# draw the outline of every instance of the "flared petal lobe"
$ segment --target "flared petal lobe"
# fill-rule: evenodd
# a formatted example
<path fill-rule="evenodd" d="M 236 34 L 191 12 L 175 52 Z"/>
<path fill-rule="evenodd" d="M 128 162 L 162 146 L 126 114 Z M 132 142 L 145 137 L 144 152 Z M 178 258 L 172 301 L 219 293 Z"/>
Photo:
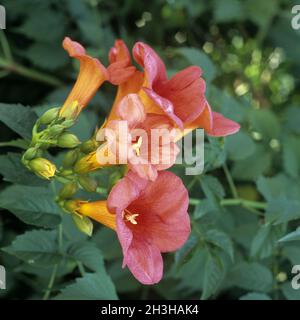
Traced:
<path fill-rule="evenodd" d="M 119 103 L 125 96 L 129 94 L 136 93 L 140 91 L 143 81 L 144 77 L 142 72 L 137 70 L 132 64 L 129 51 L 125 43 L 121 40 L 117 40 L 114 46 L 109 53 L 109 58 L 110 64 L 108 68 L 109 77 L 111 83 L 118 86 L 117 94 L 110 113 L 108 117 L 108 121 L 119 119 L 116 110 Z"/>
<path fill-rule="evenodd" d="M 71 40 L 70 38 L 66 37 L 63 42 L 63 46 L 65 50 L 69 53 L 70 57 L 77 59 L 80 63 L 80 69 L 78 77 L 76 82 L 60 111 L 60 116 L 67 117 L 76 118 L 82 109 L 87 105 L 103 82 L 109 78 L 106 68 L 102 65 L 100 61 L 86 54 L 85 49 L 77 42 Z"/>
<path fill-rule="evenodd" d="M 205 82 L 201 77 L 202 71 L 199 67 L 193 66 L 185 69 L 179 72 L 169 80 L 167 78 L 166 69 L 162 61 L 152 48 L 143 43 L 137 42 L 133 49 L 133 54 L 135 59 L 144 69 L 143 93 L 141 90 L 140 94 L 146 107 L 146 112 L 163 113 L 168 115 L 178 126 L 182 128 L 184 124 L 195 120 L 203 111 L 205 107 Z"/>
<path fill-rule="evenodd" d="M 125 82 L 136 72 L 136 68 L 132 65 L 129 51 L 125 43 L 121 40 L 116 40 L 114 47 L 110 49 L 109 56 L 110 65 L 108 66 L 109 80 L 113 85 L 119 85 Z"/>
<path fill-rule="evenodd" d="M 157 179 L 153 182 L 146 181 L 130 171 L 112 190 L 108 199 L 108 207 L 111 212 L 115 212 L 117 216 L 117 234 L 122 247 L 124 257 L 123 266 L 127 265 L 132 273 L 141 283 L 148 284 L 153 284 L 159 282 L 162 276 L 163 264 L 160 252 L 168 252 L 173 251 L 181 247 L 189 237 L 190 231 L 190 223 L 189 216 L 187 212 L 188 204 L 188 193 L 181 180 L 177 176 L 170 172 L 159 172 Z"/>
<path fill-rule="evenodd" d="M 240 130 L 240 125 L 237 123 L 225 117 L 219 113 L 215 112 L 213 112 L 213 124 L 212 129 L 207 131 L 207 134 L 212 136 L 221 137 L 229 135 L 236 133 Z"/>

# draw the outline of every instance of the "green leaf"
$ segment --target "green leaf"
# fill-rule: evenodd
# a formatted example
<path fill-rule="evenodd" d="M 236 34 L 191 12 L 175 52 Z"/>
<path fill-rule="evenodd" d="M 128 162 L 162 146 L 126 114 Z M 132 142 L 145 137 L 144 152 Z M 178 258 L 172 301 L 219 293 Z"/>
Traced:
<path fill-rule="evenodd" d="M 226 158 L 226 155 L 225 150 L 221 143 L 219 139 L 213 139 L 209 138 L 209 143 L 205 143 L 204 148 L 204 158 L 205 172 L 221 167 L 225 162 Z"/>
<path fill-rule="evenodd" d="M 200 66 L 203 71 L 203 75 L 204 79 L 208 82 L 211 82 L 216 76 L 216 72 L 217 74 L 216 68 L 213 63 L 208 56 L 199 49 L 194 48 L 190 47 L 184 47 L 177 49 L 177 52 L 183 56 L 193 65 Z"/>
<path fill-rule="evenodd" d="M 93 7 L 89 6 L 89 3 L 75 0 L 67 0 L 67 6 L 72 17 L 74 22 L 77 23 L 80 30 L 82 34 L 88 41 L 97 46 L 99 46 L 99 42 L 103 43 L 102 35 L 104 31 L 100 24 L 101 20 L 100 14 L 97 10 L 93 10 Z"/>
<path fill-rule="evenodd" d="M 269 140 L 273 138 L 277 138 L 280 132 L 280 125 L 279 121 L 276 116 L 272 111 L 264 109 L 259 109 L 261 110 L 251 110 L 250 115 L 250 123 L 253 129 L 261 134 L 263 139 L 265 139 Z"/>
<path fill-rule="evenodd" d="M 254 238 L 252 242 L 250 255 L 253 257 L 258 257 L 259 259 L 263 259 L 268 257 L 272 255 L 273 252 L 276 247 L 278 239 L 279 239 L 283 232 L 283 227 L 282 225 L 278 226 L 266 225 L 262 225 L 264 226 L 261 226 Z"/>
<path fill-rule="evenodd" d="M 278 2 L 279 1 L 275 0 L 271 2 L 267 1 L 255 0 L 246 0 L 245 3 L 245 12 L 248 18 L 261 28 L 267 28 L 272 19 L 277 12 L 278 8 Z"/>
<path fill-rule="evenodd" d="M 12 185 L 3 190 L 0 194 L 0 207 L 8 210 L 18 217 L 21 220 L 25 223 L 34 225 L 36 226 L 52 228 L 56 227 L 61 221 L 59 214 L 59 209 L 54 201 L 51 191 L 47 188 L 23 186 L 19 185 Z"/>
<path fill-rule="evenodd" d="M 175 256 L 175 261 L 176 267 L 180 267 L 181 266 L 190 260 L 195 252 L 198 248 L 197 246 L 198 242 L 198 238 L 196 236 L 192 235 L 180 249 L 176 251 Z"/>
<path fill-rule="evenodd" d="M 84 277 L 76 279 L 75 283 L 68 286 L 61 290 L 60 294 L 55 297 L 55 300 L 117 300 L 118 298 L 116 293 L 115 288 L 109 276 L 105 274 L 93 273 L 85 273 Z"/>
<path fill-rule="evenodd" d="M 207 261 L 206 261 L 204 277 L 203 288 L 201 299 L 204 300 L 208 299 L 211 296 L 216 293 L 216 292 L 220 286 L 222 281 L 224 277 L 224 268 L 220 260 L 210 255 L 209 254 Z"/>
<path fill-rule="evenodd" d="M 250 292 L 252 293 L 248 293 L 239 298 L 239 300 L 272 300 L 268 295 L 260 293 L 254 292 Z"/>
<path fill-rule="evenodd" d="M 2 250 L 10 254 L 14 255 L 20 259 L 30 264 L 41 265 L 47 266 L 55 264 L 59 262 L 62 257 L 58 252 L 56 241 L 57 235 L 56 231 L 36 230 L 32 231 L 29 231 L 19 236 L 17 236 L 10 246 L 3 248 Z"/>
<path fill-rule="evenodd" d="M 115 260 L 123 256 L 120 244 L 116 239 L 117 239 L 116 232 L 108 228 L 101 228 L 95 232 L 93 236 L 93 240 L 96 244 L 101 250 L 103 254 L 105 260 L 110 260 L 108 261 Z"/>
<path fill-rule="evenodd" d="M 228 275 L 228 280 L 229 278 L 232 284 L 240 288 L 247 290 L 262 292 L 267 292 L 271 291 L 273 279 L 272 274 L 270 270 L 264 266 L 260 264 L 255 262 L 251 263 L 242 262 L 234 267 Z"/>
<path fill-rule="evenodd" d="M 288 180 L 284 175 L 280 174 L 271 178 L 263 177 L 264 176 L 259 177 L 256 184 L 257 184 L 257 188 L 260 193 L 268 200 L 271 200 L 276 199 L 285 195 L 290 184 Z"/>
<path fill-rule="evenodd" d="M 288 108 L 286 114 L 286 124 L 287 126 L 293 133 L 300 134 L 300 129 L 299 125 L 300 121 L 300 107 L 296 106 L 292 106 Z"/>
<path fill-rule="evenodd" d="M 298 228 L 297 229 L 297 230 L 286 235 L 277 241 L 282 242 L 299 241 L 300 239 L 300 227 Z"/>
<path fill-rule="evenodd" d="M 101 252 L 93 243 L 85 241 L 86 242 L 79 242 L 73 243 L 68 247 L 67 252 L 68 257 L 70 257 L 76 260 L 81 262 L 92 271 L 97 272 L 105 272 L 103 257 Z"/>
<path fill-rule="evenodd" d="M 234 97 L 223 89 L 223 91 L 212 84 L 208 94 L 208 100 L 211 104 L 214 110 L 222 113 L 226 117 L 240 123 L 246 120 L 247 116 L 247 112 L 250 107 L 244 100 L 238 99 Z"/>
<path fill-rule="evenodd" d="M 31 134 L 33 126 L 37 119 L 37 117 L 33 110 L 29 107 L 26 107 L 19 104 L 15 105 L 16 104 L 10 104 L 0 103 L 0 120 L 11 129 L 17 133 L 21 136 L 26 139 L 31 139 Z"/>
<path fill-rule="evenodd" d="M 292 265 L 300 265 L 300 249 L 299 244 L 298 246 L 296 241 L 295 245 L 291 245 L 290 243 L 286 244 L 284 244 L 284 246 L 282 250 L 282 255 L 288 258 Z M 300 241 L 300 236 L 299 239 Z"/>
<path fill-rule="evenodd" d="M 201 202 L 195 206 L 194 214 L 194 218 L 197 219 L 201 218 L 207 214 L 215 210 L 215 208 L 213 204 L 207 199 L 203 199 L 205 200 L 201 200 Z"/>
<path fill-rule="evenodd" d="M 55 11 L 48 8 L 44 10 L 38 10 L 38 12 L 30 11 L 30 18 L 25 20 L 25 22 L 19 27 L 15 30 L 38 42 L 56 43 L 58 41 L 63 39 L 64 27 L 65 23 L 63 14 L 59 11 Z M 47 37 L 43 36 L 47 33 Z M 44 58 L 48 57 L 48 53 Z"/>
<path fill-rule="evenodd" d="M 212 205 L 213 208 L 218 209 L 219 207 L 219 200 L 225 196 L 225 192 L 223 187 L 222 185 L 216 177 L 209 175 L 203 175 L 200 177 L 200 181 L 201 187 L 205 195 Z"/>
<path fill-rule="evenodd" d="M 53 70 L 61 67 L 65 65 L 69 61 L 67 55 L 60 45 L 61 44 L 54 45 L 54 43 L 44 43 L 38 42 L 33 44 L 25 51 L 24 55 L 36 66 L 49 70 Z M 45 59 L 47 56 L 49 51 L 51 51 L 51 59 Z"/>
<path fill-rule="evenodd" d="M 241 2 L 237 0 L 227 0 L 225 1 L 214 1 L 214 17 L 215 21 L 219 23 L 226 22 L 236 21 L 240 21 L 244 19 L 244 15 L 243 6 Z"/>
<path fill-rule="evenodd" d="M 205 239 L 206 241 L 211 243 L 220 248 L 225 252 L 228 254 L 232 261 L 233 259 L 234 261 L 234 250 L 232 241 L 228 235 L 224 232 L 220 230 L 214 229 L 210 229 L 212 230 L 207 231 L 205 235 Z"/>
<path fill-rule="evenodd" d="M 225 143 L 225 149 L 227 153 L 229 159 L 234 160 L 241 160 L 246 158 L 250 156 L 255 152 L 256 148 L 255 144 L 251 137 L 246 133 L 242 131 L 241 131 L 236 134 L 230 136 L 226 138 Z"/>
<path fill-rule="evenodd" d="M 287 300 L 300 300 L 300 290 L 293 289 L 293 288 L 290 282 L 286 282 L 288 283 L 284 283 L 281 287 L 281 290 L 283 294 Z"/>
<path fill-rule="evenodd" d="M 299 175 L 300 165 L 300 139 L 290 134 L 285 137 L 283 141 L 283 165 L 286 173 L 290 176 L 296 179 Z"/>
<path fill-rule="evenodd" d="M 47 182 L 39 178 L 33 173 L 28 170 L 21 162 L 21 155 L 16 153 L 9 153 L 6 155 L 0 155 L 0 164 L 1 162 L 0 171 L 1 175 L 3 175 L 4 180 L 10 182 L 22 185 L 37 186 L 45 186 Z"/>
<path fill-rule="evenodd" d="M 261 146 L 257 146 L 255 153 L 248 157 L 242 160 L 235 162 L 233 166 L 232 173 L 233 177 L 238 180 L 245 180 L 254 181 L 261 175 L 269 171 L 271 164 L 271 155 Z"/>
<path fill-rule="evenodd" d="M 266 212 L 266 222 L 275 223 L 277 224 L 292 221 L 290 220 L 295 220 L 300 218 L 300 200 L 284 199 L 279 199 L 275 200 L 272 200 L 268 202 L 268 204 Z"/>

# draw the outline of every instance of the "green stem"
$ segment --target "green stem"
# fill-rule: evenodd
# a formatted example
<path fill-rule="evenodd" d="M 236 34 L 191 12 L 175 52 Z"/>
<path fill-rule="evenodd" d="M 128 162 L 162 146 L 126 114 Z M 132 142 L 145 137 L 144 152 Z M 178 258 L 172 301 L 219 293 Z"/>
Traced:
<path fill-rule="evenodd" d="M 233 180 L 229 170 L 226 163 L 223 165 L 223 169 L 227 180 L 233 197 L 236 198 L 238 198 L 238 193 Z"/>
<path fill-rule="evenodd" d="M 267 206 L 267 203 L 263 202 L 252 201 L 244 199 L 238 198 L 234 199 L 224 199 L 220 201 L 220 205 L 223 206 L 243 206 L 255 209 L 258 209 L 265 210 Z M 202 200 L 191 198 L 190 200 L 190 204 L 193 205 L 197 205 L 201 203 L 203 201 Z"/>
<path fill-rule="evenodd" d="M 59 87 L 63 85 L 63 82 L 51 75 L 46 74 L 42 72 L 28 68 L 11 61 L 1 58 L 0 59 L 0 67 L 4 68 L 5 70 L 13 72 L 25 77 L 44 83 L 51 85 L 55 87 Z"/>
<path fill-rule="evenodd" d="M 13 141 L 4 142 L 0 142 L 0 147 L 16 147 L 26 150 L 28 147 L 28 143 L 24 140 L 11 140 Z"/>
<path fill-rule="evenodd" d="M 80 261 L 77 261 L 77 265 L 79 270 L 82 277 L 84 277 L 85 273 L 85 269 L 83 265 Z"/>
<path fill-rule="evenodd" d="M 3 30 L 1 33 L 0 31 L 0 42 L 3 50 L 4 56 L 8 59 L 6 60 L 13 61 L 13 59 L 10 47 L 4 32 Z"/>
<path fill-rule="evenodd" d="M 48 285 L 47 289 L 43 297 L 43 300 L 48 300 L 52 290 L 55 280 L 57 272 L 58 266 L 58 264 L 54 265 L 53 271 L 52 271 Z"/>

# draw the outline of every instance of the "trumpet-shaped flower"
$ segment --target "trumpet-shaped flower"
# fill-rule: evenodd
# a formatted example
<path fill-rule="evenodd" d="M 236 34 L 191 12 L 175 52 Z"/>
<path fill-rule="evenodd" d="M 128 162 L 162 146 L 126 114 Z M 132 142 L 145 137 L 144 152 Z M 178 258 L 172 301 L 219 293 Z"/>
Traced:
<path fill-rule="evenodd" d="M 239 130 L 240 126 L 233 121 L 224 117 L 220 114 L 212 111 L 205 97 L 205 82 L 201 77 L 202 71 L 199 67 L 193 66 L 187 68 L 179 72 L 170 79 L 167 78 L 166 69 L 163 62 L 153 49 L 143 43 L 137 42 L 132 50 L 136 61 L 144 68 L 144 79 L 143 84 L 139 93 L 146 108 L 146 112 L 159 113 L 163 113 L 167 115 L 181 128 L 192 129 L 199 128 L 204 128 L 207 134 L 215 136 L 224 136 L 235 133 Z"/>
<path fill-rule="evenodd" d="M 150 114 L 146 115 L 142 102 L 137 94 L 129 94 L 122 99 L 118 106 L 116 111 L 118 116 L 121 120 L 113 120 L 107 123 L 106 130 L 111 129 L 113 134 L 107 136 L 109 145 L 111 150 L 116 153 L 119 160 L 125 156 L 125 164 L 128 160 L 128 165 L 129 169 L 138 174 L 141 178 L 155 180 L 157 176 L 157 172 L 171 167 L 175 162 L 179 149 L 175 143 L 176 131 L 173 127 L 172 123 L 168 117 L 162 115 Z"/>
<path fill-rule="evenodd" d="M 105 80 L 108 80 L 109 76 L 106 68 L 102 65 L 100 61 L 86 54 L 85 49 L 77 42 L 71 40 L 70 38 L 66 37 L 63 42 L 64 49 L 68 52 L 70 56 L 76 59 L 80 62 L 80 69 L 78 77 L 76 82 L 65 102 L 60 110 L 60 116 L 67 118 L 75 119 L 92 98 Z"/>
<path fill-rule="evenodd" d="M 142 179 L 131 171 L 114 186 L 109 196 L 107 203 L 109 211 L 116 214 L 116 229 L 119 240 L 121 244 L 124 257 L 123 262 L 123 267 L 127 266 L 136 278 L 143 284 L 154 284 L 161 280 L 163 272 L 163 263 L 161 252 L 171 252 L 176 250 L 182 246 L 188 238 L 190 233 L 190 223 L 189 216 L 187 212 L 188 206 L 188 193 L 181 180 L 174 173 L 163 171 L 158 174 L 157 179 L 153 182 Z"/>

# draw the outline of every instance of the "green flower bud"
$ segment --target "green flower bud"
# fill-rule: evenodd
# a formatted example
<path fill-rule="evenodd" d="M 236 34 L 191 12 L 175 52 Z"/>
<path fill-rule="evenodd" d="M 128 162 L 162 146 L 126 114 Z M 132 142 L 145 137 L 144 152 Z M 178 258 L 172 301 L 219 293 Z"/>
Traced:
<path fill-rule="evenodd" d="M 96 140 L 95 139 L 91 139 L 86 141 L 81 145 L 80 149 L 82 152 L 87 154 L 91 152 L 96 150 L 98 146 L 98 144 Z"/>
<path fill-rule="evenodd" d="M 65 129 L 65 127 L 59 124 L 55 125 L 54 125 L 49 128 L 48 131 L 51 136 L 56 136 L 62 133 Z"/>
<path fill-rule="evenodd" d="M 78 188 L 78 184 L 75 182 L 72 182 L 65 184 L 61 189 L 59 193 L 59 198 L 61 199 L 65 199 L 70 198 L 77 192 Z"/>
<path fill-rule="evenodd" d="M 47 111 L 39 118 L 39 122 L 42 124 L 46 125 L 50 123 L 55 119 L 57 118 L 59 111 L 60 108 L 52 108 Z"/>
<path fill-rule="evenodd" d="M 40 177 L 48 180 L 54 176 L 56 171 L 56 166 L 48 160 L 44 158 L 36 158 L 32 160 L 31 160 L 28 165 L 31 170 L 36 173 Z"/>
<path fill-rule="evenodd" d="M 69 150 L 65 155 L 62 161 L 62 163 L 63 167 L 68 168 L 72 167 L 74 165 L 78 158 L 79 152 L 79 150 Z"/>
<path fill-rule="evenodd" d="M 68 133 L 63 133 L 58 139 L 57 145 L 60 147 L 65 148 L 74 148 L 78 146 L 81 142 L 79 140 L 74 134 Z"/>
<path fill-rule="evenodd" d="M 78 178 L 80 184 L 86 191 L 91 192 L 95 192 L 97 188 L 98 185 L 96 180 L 93 178 L 89 176 L 85 175 L 86 176 L 79 176 L 79 180 Z"/>
<path fill-rule="evenodd" d="M 70 119 L 64 121 L 60 124 L 63 126 L 67 129 L 68 128 L 72 127 L 74 125 L 75 121 Z"/>
<path fill-rule="evenodd" d="M 26 160 L 30 160 L 34 159 L 37 155 L 38 153 L 38 149 L 34 148 L 36 147 L 32 147 L 28 149 L 27 149 L 23 156 L 23 159 Z"/>
<path fill-rule="evenodd" d="M 93 232 L 93 224 L 91 220 L 87 217 L 85 216 L 81 216 L 74 214 L 73 213 L 72 217 L 75 224 L 80 231 L 88 235 L 89 236 L 91 236 Z"/>

